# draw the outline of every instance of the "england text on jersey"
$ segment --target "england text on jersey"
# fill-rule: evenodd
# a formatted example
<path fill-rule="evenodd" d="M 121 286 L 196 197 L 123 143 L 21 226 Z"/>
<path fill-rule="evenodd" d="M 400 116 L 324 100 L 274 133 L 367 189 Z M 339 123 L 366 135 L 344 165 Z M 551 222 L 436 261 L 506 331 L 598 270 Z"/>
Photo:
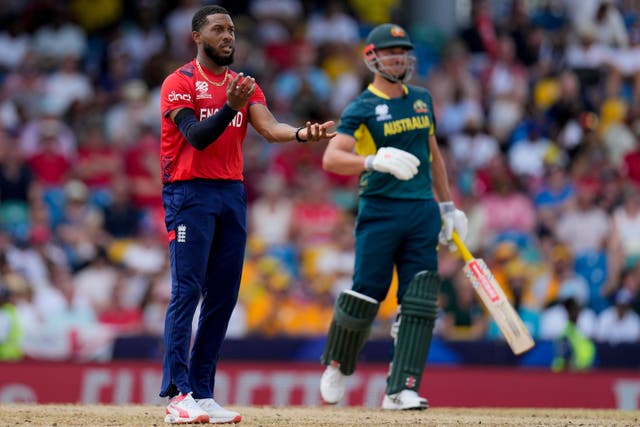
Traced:
<path fill-rule="evenodd" d="M 203 120 L 216 113 L 220 109 L 216 108 L 201 108 L 199 112 L 199 120 Z M 240 128 L 243 124 L 244 115 L 242 111 L 238 111 L 234 117 L 231 121 L 228 126 L 232 126 Z"/>

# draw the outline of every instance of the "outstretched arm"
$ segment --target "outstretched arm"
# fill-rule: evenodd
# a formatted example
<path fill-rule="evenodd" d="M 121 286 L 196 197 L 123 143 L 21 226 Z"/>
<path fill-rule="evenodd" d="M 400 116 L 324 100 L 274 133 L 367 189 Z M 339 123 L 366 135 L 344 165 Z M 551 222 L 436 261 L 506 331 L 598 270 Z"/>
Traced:
<path fill-rule="evenodd" d="M 321 124 L 317 123 L 312 123 L 308 121 L 304 127 L 298 128 L 285 123 L 278 122 L 269 109 L 264 105 L 256 103 L 249 106 L 249 121 L 256 131 L 268 141 L 274 143 L 281 143 L 298 140 L 299 142 L 316 141 L 327 141 L 337 134 L 327 130 L 336 124 L 332 121 L 328 121 Z"/>

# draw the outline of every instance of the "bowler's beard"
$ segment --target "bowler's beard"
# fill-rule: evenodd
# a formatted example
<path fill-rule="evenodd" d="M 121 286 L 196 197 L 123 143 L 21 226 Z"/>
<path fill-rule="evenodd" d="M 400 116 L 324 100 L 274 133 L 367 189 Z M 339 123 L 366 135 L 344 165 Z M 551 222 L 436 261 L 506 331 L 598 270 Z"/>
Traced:
<path fill-rule="evenodd" d="M 233 63 L 234 58 L 235 48 L 232 48 L 231 54 L 227 56 L 223 56 L 218 54 L 210 44 L 204 43 L 203 46 L 204 53 L 218 66 L 227 66 Z"/>

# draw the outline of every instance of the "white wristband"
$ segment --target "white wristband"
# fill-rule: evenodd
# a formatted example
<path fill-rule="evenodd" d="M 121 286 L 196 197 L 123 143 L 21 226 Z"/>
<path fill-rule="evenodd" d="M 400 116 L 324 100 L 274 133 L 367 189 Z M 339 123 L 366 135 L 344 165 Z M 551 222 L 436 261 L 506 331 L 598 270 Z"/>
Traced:
<path fill-rule="evenodd" d="M 439 203 L 440 211 L 441 209 L 441 214 L 446 214 L 452 212 L 454 212 L 456 208 L 455 207 L 454 203 L 451 201 L 447 201 L 449 202 L 445 202 Z"/>
<path fill-rule="evenodd" d="M 365 169 L 369 171 L 374 169 L 373 164 L 375 157 L 375 155 L 370 155 L 365 157 L 364 166 L 365 164 Z"/>

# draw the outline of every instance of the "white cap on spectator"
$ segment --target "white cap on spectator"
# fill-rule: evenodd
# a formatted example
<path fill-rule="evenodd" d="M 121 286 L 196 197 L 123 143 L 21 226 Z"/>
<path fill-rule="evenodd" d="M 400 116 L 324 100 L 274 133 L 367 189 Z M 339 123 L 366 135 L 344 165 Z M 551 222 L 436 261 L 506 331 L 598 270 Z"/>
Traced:
<path fill-rule="evenodd" d="M 124 100 L 131 101 L 137 101 L 144 100 L 148 94 L 148 90 L 147 86 L 144 81 L 138 79 L 134 79 L 126 83 L 122 88 L 122 96 Z"/>
<path fill-rule="evenodd" d="M 65 194 L 68 200 L 73 201 L 86 201 L 89 195 L 89 191 L 86 185 L 82 182 L 78 180 L 70 180 L 64 187 Z"/>

